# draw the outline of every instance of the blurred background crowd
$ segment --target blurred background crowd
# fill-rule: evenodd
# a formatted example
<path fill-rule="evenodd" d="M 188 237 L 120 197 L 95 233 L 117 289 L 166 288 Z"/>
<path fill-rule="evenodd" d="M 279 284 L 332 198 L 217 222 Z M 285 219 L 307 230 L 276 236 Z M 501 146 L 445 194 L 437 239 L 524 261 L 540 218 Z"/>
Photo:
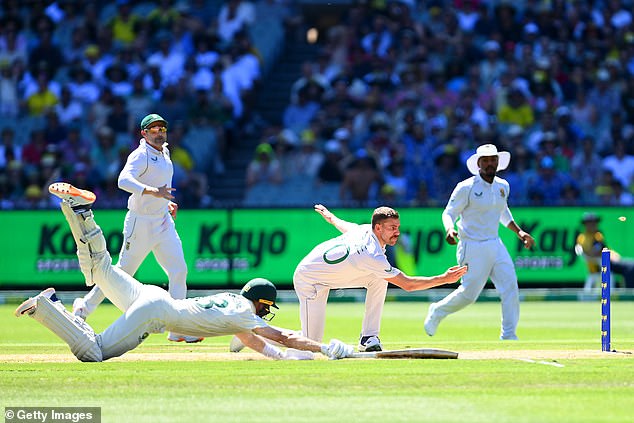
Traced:
<path fill-rule="evenodd" d="M 3 0 L 0 13 L 0 209 L 47 208 L 54 204 L 45 189 L 49 182 L 62 179 L 97 192 L 100 207 L 125 208 L 127 194 L 117 188 L 116 179 L 128 153 L 138 144 L 140 119 L 148 113 L 158 113 L 168 119 L 177 201 L 184 208 L 240 206 L 303 206 L 321 202 L 331 206 L 443 206 L 457 182 L 469 176 L 464 162 L 480 144 L 491 143 L 511 153 L 511 167 L 500 174 L 511 183 L 511 206 L 630 205 L 634 203 L 634 31 L 632 0 L 489 0 L 345 0 L 325 2 L 294 0 L 89 1 Z M 285 98 L 282 105 L 261 101 L 274 93 Z M 301 61 L 289 61 L 290 51 L 303 53 Z"/>

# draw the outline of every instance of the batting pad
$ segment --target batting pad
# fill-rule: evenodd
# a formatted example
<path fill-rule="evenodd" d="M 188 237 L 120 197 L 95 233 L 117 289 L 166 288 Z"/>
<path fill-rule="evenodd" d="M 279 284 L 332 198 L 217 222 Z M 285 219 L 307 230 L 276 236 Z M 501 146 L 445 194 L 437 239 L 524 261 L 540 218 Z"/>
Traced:
<path fill-rule="evenodd" d="M 438 349 L 424 348 L 411 348 L 413 349 L 392 350 L 372 352 L 356 352 L 346 358 L 398 359 L 458 359 L 458 353 L 456 352 Z"/>
<path fill-rule="evenodd" d="M 103 254 L 106 250 L 105 240 L 100 236 L 101 230 L 98 225 L 94 222 L 92 211 L 85 211 L 78 216 L 66 202 L 62 202 L 60 206 L 63 213 L 68 223 L 77 246 L 77 252 L 80 268 L 85 277 L 86 285 L 90 286 L 94 285 L 92 272 L 93 262 L 92 258 L 94 255 Z"/>
<path fill-rule="evenodd" d="M 90 326 L 77 317 L 68 312 L 61 303 L 54 303 L 44 296 L 41 295 L 37 297 L 37 305 L 35 311 L 29 315 L 50 330 L 68 344 L 72 352 L 79 360 L 87 362 L 98 362 L 102 361 L 102 352 L 99 342 L 98 335 L 96 335 Z"/>

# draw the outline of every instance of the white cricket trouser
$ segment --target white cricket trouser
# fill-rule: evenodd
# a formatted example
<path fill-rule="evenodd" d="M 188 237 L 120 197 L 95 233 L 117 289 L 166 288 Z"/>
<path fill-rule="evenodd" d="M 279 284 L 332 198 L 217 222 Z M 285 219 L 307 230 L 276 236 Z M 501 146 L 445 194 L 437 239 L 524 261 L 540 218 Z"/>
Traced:
<path fill-rule="evenodd" d="M 326 306 L 330 289 L 351 288 L 366 288 L 365 309 L 361 332 L 361 336 L 378 336 L 380 331 L 380 325 L 387 289 L 387 283 L 384 279 L 364 277 L 353 280 L 343 285 L 331 285 L 324 281 L 316 282 L 303 279 L 301 271 L 296 270 L 293 279 L 294 288 L 299 300 L 302 335 L 318 342 L 322 341 L 324 333 L 326 316 Z"/>
<path fill-rule="evenodd" d="M 172 303 L 173 300 L 166 291 L 157 286 L 143 285 L 121 269 L 116 266 L 112 266 L 111 258 L 106 248 L 105 238 L 92 217 L 92 212 L 84 212 L 84 217 L 76 215 L 69 208 L 64 212 L 76 240 L 80 240 L 77 245 L 83 272 L 90 273 L 92 280 L 110 300 L 115 306 L 125 313 L 100 335 L 103 360 L 121 355 L 137 346 L 151 333 L 162 333 L 166 328 L 167 323 L 177 320 L 178 314 Z M 86 257 L 90 257 L 90 264 L 86 263 Z"/>
<path fill-rule="evenodd" d="M 169 294 L 176 299 L 184 299 L 186 295 L 186 287 L 187 267 L 184 256 L 181 240 L 177 232 L 172 217 L 167 213 L 161 216 L 145 216 L 128 211 L 124 223 L 124 241 L 121 249 L 117 266 L 130 275 L 134 275 L 149 253 L 153 252 L 156 259 L 167 275 L 169 282 Z M 96 285 L 84 298 L 89 310 L 94 310 L 107 296 Z"/>
<path fill-rule="evenodd" d="M 442 318 L 463 308 L 476 301 L 489 278 L 490 278 L 501 298 L 502 313 L 501 336 L 506 337 L 516 336 L 516 330 L 519 320 L 519 311 L 520 305 L 517 278 L 512 260 L 500 238 L 484 241 L 461 240 L 458 244 L 457 253 L 457 260 L 460 265 L 468 265 L 468 272 L 463 276 L 461 285 L 444 299 L 436 303 L 435 315 Z"/>

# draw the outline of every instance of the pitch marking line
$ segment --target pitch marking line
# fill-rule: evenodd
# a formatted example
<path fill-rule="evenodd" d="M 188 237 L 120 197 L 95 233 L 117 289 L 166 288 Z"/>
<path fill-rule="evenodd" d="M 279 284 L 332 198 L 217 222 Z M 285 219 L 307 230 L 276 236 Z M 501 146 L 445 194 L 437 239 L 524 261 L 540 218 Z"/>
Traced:
<path fill-rule="evenodd" d="M 538 361 L 526 358 L 518 358 L 517 360 L 529 363 L 548 365 L 561 368 L 565 367 L 564 365 L 557 362 L 547 361 Z"/>

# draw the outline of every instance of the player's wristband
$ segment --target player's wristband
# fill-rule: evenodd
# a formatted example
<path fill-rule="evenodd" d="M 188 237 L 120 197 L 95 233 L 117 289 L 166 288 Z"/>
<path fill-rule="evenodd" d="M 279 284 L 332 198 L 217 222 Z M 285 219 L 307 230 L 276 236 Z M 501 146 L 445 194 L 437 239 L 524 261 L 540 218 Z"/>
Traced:
<path fill-rule="evenodd" d="M 283 359 L 285 357 L 285 353 L 280 349 L 270 344 L 266 343 L 266 344 L 262 352 L 262 354 L 266 356 L 274 359 L 279 360 Z"/>

